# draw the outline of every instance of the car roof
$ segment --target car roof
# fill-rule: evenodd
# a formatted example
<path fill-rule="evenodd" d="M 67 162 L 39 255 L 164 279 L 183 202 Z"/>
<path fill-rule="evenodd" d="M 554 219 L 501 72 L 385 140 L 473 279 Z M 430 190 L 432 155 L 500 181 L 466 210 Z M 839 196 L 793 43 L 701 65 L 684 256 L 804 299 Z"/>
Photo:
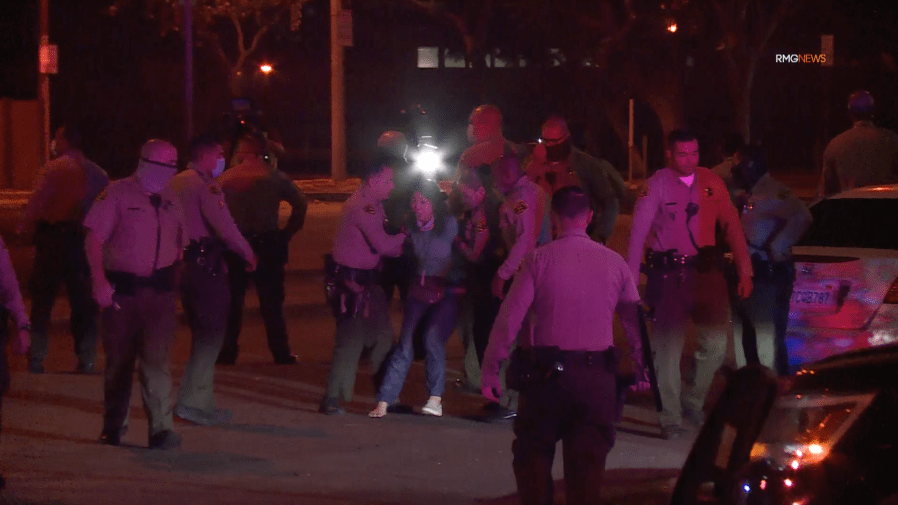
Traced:
<path fill-rule="evenodd" d="M 796 374 L 796 379 L 793 389 L 801 391 L 866 391 L 895 386 L 898 375 L 898 342 L 861 349 L 829 357 L 805 367 Z"/>
<path fill-rule="evenodd" d="M 856 188 L 839 193 L 829 197 L 828 199 L 898 199 L 898 184 L 890 184 L 886 185 L 879 185 Z"/>

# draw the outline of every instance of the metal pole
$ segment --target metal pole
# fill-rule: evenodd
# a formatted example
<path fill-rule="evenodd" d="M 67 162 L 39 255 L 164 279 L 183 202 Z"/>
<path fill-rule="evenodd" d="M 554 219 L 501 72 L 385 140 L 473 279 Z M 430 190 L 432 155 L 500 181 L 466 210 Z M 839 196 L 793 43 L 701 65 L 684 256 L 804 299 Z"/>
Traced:
<path fill-rule="evenodd" d="M 51 140 L 50 121 L 50 97 L 49 74 L 44 72 L 39 72 L 39 85 L 40 107 L 43 113 L 42 164 L 46 164 L 50 158 L 50 144 Z M 49 0 L 41 0 L 40 7 L 40 45 L 43 47 L 49 45 Z"/>
<path fill-rule="evenodd" d="M 192 0 L 184 0 L 183 18 L 183 26 L 185 45 L 185 136 L 188 142 L 193 138 L 194 132 L 194 38 L 193 30 Z"/>
<path fill-rule="evenodd" d="M 331 53 L 331 142 L 332 179 L 336 181 L 344 181 L 347 175 L 346 170 L 345 96 L 344 71 L 344 49 L 338 37 L 338 26 L 339 16 L 342 9 L 342 0 L 330 0 L 330 31 Z"/>

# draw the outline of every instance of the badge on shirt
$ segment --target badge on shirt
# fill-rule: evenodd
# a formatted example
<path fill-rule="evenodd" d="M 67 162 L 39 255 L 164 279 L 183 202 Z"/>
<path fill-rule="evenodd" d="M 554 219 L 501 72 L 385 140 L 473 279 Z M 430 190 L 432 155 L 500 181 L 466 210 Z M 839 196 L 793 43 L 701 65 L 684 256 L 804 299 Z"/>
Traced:
<path fill-rule="evenodd" d="M 96 201 L 101 201 L 105 200 L 108 196 L 108 193 L 106 189 L 105 189 L 96 197 Z"/>
<path fill-rule="evenodd" d="M 522 200 L 519 200 L 514 204 L 513 209 L 516 214 L 521 214 L 525 211 L 526 211 L 528 207 L 526 203 Z"/>
<path fill-rule="evenodd" d="M 713 190 L 710 186 L 704 189 L 706 196 L 710 197 L 714 195 Z"/>
<path fill-rule="evenodd" d="M 375 210 L 374 206 L 370 204 L 369 204 L 364 207 L 364 211 L 369 214 L 374 215 L 376 211 Z"/>
<path fill-rule="evenodd" d="M 215 185 L 210 185 L 209 188 L 210 192 L 214 195 L 219 195 L 222 193 L 221 192 L 220 188 Z"/>
<path fill-rule="evenodd" d="M 220 208 L 223 209 L 225 208 L 225 204 L 224 200 L 219 200 Z"/>

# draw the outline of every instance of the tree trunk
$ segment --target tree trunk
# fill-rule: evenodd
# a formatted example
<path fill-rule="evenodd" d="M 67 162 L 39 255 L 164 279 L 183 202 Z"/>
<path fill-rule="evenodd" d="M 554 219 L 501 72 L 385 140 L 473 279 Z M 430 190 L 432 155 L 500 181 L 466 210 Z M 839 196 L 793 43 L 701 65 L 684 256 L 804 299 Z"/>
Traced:
<path fill-rule="evenodd" d="M 245 74 L 240 67 L 233 65 L 228 72 L 228 81 L 230 93 L 232 98 L 246 97 L 246 78 Z"/>

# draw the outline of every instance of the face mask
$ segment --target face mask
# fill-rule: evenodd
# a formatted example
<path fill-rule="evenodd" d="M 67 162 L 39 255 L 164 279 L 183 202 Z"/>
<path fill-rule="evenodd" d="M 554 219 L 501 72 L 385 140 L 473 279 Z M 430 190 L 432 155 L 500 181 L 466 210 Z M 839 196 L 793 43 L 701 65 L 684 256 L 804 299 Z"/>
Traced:
<path fill-rule="evenodd" d="M 545 146 L 547 160 L 553 162 L 559 162 L 567 160 L 571 153 L 572 148 L 570 138 L 560 143 L 550 146 Z"/>
<path fill-rule="evenodd" d="M 176 174 L 177 169 L 160 163 L 149 160 L 141 159 L 136 170 L 135 174 L 141 186 L 150 193 L 156 194 L 166 187 Z"/>
<path fill-rule="evenodd" d="M 212 171 L 212 177 L 215 178 L 219 177 L 223 172 L 225 168 L 225 162 L 224 158 L 219 158 L 217 161 L 215 166 Z"/>

